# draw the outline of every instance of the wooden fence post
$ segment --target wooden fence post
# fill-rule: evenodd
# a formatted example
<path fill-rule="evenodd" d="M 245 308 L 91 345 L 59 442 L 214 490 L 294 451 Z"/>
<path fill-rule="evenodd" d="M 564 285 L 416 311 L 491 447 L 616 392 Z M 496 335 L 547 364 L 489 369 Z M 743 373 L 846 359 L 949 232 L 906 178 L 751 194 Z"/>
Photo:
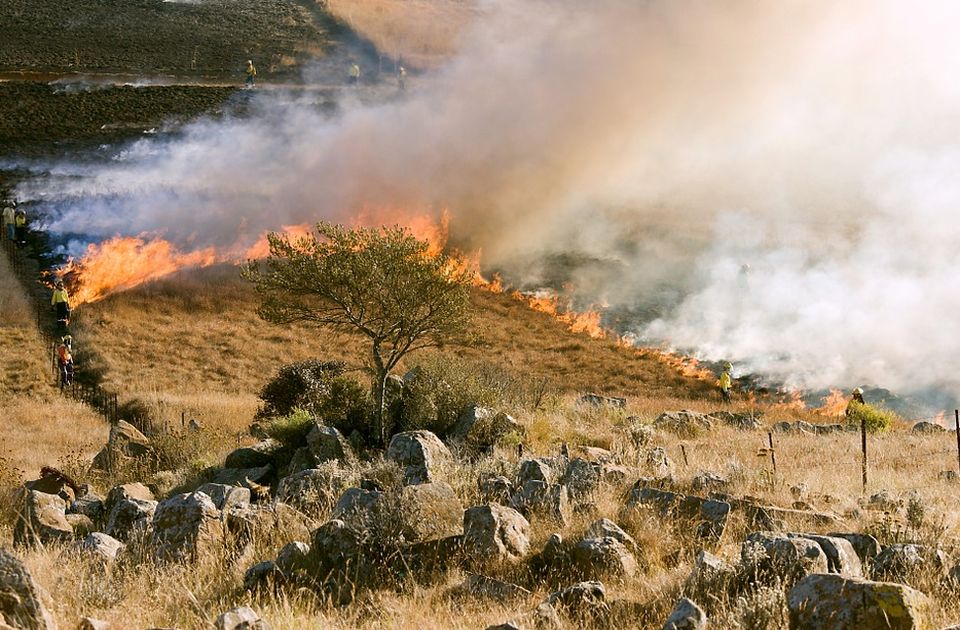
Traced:
<path fill-rule="evenodd" d="M 864 413 L 861 418 L 861 438 L 862 460 L 862 485 L 864 493 L 866 492 L 867 483 L 868 479 L 867 474 L 867 468 L 868 464 L 867 455 L 867 443 L 866 420 L 866 416 Z"/>

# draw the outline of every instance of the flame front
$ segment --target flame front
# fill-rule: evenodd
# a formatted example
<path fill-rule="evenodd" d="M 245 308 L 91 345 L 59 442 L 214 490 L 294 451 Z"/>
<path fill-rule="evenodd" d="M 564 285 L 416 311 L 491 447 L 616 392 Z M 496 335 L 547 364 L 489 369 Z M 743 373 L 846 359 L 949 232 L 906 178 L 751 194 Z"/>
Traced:
<path fill-rule="evenodd" d="M 819 414 L 829 416 L 838 416 L 843 415 L 846 410 L 848 402 L 847 398 L 843 391 L 836 389 L 832 389 L 829 394 L 821 399 L 821 404 L 817 411 Z"/>

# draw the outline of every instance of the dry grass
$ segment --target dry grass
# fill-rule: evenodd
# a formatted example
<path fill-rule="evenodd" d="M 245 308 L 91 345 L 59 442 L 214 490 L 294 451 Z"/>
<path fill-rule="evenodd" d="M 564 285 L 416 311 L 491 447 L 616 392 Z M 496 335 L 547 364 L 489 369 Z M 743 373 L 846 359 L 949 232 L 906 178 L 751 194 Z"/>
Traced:
<path fill-rule="evenodd" d="M 378 49 L 396 59 L 402 58 L 409 67 L 425 69 L 439 65 L 455 52 L 458 39 L 464 28 L 476 14 L 478 10 L 475 0 L 320 0 L 327 10 L 344 21 L 354 30 L 374 43 Z"/>

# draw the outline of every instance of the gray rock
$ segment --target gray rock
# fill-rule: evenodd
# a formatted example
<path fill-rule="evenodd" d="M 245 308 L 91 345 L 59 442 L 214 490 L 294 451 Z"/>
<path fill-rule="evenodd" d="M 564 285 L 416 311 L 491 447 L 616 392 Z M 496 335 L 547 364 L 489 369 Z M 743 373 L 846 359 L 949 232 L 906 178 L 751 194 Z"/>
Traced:
<path fill-rule="evenodd" d="M 80 514 L 71 514 L 67 513 L 65 517 L 72 529 L 74 538 L 82 538 L 93 532 L 97 529 L 93 521 L 88 516 Z"/>
<path fill-rule="evenodd" d="M 705 630 L 707 626 L 707 615 L 699 606 L 689 599 L 685 598 L 681 598 L 677 603 L 663 626 L 663 630 Z"/>
<path fill-rule="evenodd" d="M 529 522 L 518 512 L 508 507 L 493 504 L 468 508 L 463 514 L 464 548 L 467 556 L 480 563 L 507 561 L 521 558 L 529 552 Z"/>
<path fill-rule="evenodd" d="M 924 421 L 920 421 L 913 425 L 911 431 L 915 433 L 924 434 L 940 434 L 948 432 L 944 427 L 938 424 Z"/>
<path fill-rule="evenodd" d="M 293 541 L 284 546 L 279 552 L 275 564 L 276 568 L 281 571 L 286 578 L 291 579 L 295 579 L 300 576 L 309 572 L 309 567 L 310 545 L 306 543 L 297 541 Z"/>
<path fill-rule="evenodd" d="M 636 541 L 627 533 L 614 522 L 606 518 L 602 518 L 595 521 L 588 527 L 583 536 L 584 539 L 610 537 L 620 541 L 628 549 L 632 552 L 636 552 L 638 548 Z"/>
<path fill-rule="evenodd" d="M 485 503 L 498 503 L 503 504 L 507 503 L 514 492 L 514 485 L 507 477 L 499 476 L 485 477 L 478 479 L 478 485 L 481 501 Z"/>
<path fill-rule="evenodd" d="M 791 630 L 853 630 L 879 628 L 899 629 L 932 628 L 932 621 L 929 616 L 930 603 L 922 593 L 900 584 L 872 582 L 859 578 L 847 578 L 833 574 L 814 574 L 801 579 L 788 593 L 788 603 Z"/>
<path fill-rule="evenodd" d="M 954 482 L 958 480 L 958 475 L 957 471 L 951 470 L 946 470 L 938 472 L 938 479 L 943 481 Z"/>
<path fill-rule="evenodd" d="M 273 561 L 265 561 L 254 565 L 245 572 L 243 583 L 245 591 L 268 593 L 274 591 L 277 587 L 282 585 L 286 582 L 286 578 Z"/>
<path fill-rule="evenodd" d="M 111 563 L 115 561 L 118 555 L 125 547 L 123 543 L 116 539 L 103 533 L 97 532 L 89 534 L 82 540 L 75 543 L 73 547 L 75 553 L 79 553 L 98 560 L 105 564 Z"/>
<path fill-rule="evenodd" d="M 526 459 L 521 462 L 518 471 L 516 485 L 521 488 L 527 481 L 539 481 L 546 484 L 553 483 L 556 477 L 551 465 L 550 461 L 544 458 L 538 458 L 534 459 Z"/>
<path fill-rule="evenodd" d="M 756 532 L 747 536 L 741 547 L 741 566 L 749 573 L 753 574 L 753 579 L 762 582 L 773 577 L 787 583 L 792 583 L 812 573 L 828 573 L 828 558 L 818 543 L 805 538 L 791 538 L 785 535 L 766 532 Z"/>
<path fill-rule="evenodd" d="M 348 463 L 356 459 L 354 452 L 344 436 L 335 428 L 316 423 L 307 436 L 308 447 L 316 462 L 335 461 L 343 463 Z"/>
<path fill-rule="evenodd" d="M 562 525 L 568 523 L 571 516 L 571 510 L 568 491 L 566 486 L 559 484 L 547 484 L 541 481 L 531 480 L 524 483 L 511 499 L 510 506 L 525 515 L 540 515 Z"/>
<path fill-rule="evenodd" d="M 218 617 L 214 624 L 215 630 L 271 630 L 271 626 L 266 622 L 252 609 L 244 606 L 233 609 L 222 614 Z"/>
<path fill-rule="evenodd" d="M 715 597 L 719 593 L 724 591 L 735 582 L 737 572 L 736 568 L 724 560 L 702 549 L 697 555 L 693 569 L 686 582 L 687 591 L 700 596 L 708 596 Z"/>
<path fill-rule="evenodd" d="M 668 479 L 672 477 L 674 466 L 672 461 L 668 456 L 665 449 L 661 447 L 650 448 L 646 453 L 644 464 L 647 472 L 656 479 Z"/>
<path fill-rule="evenodd" d="M 452 487 L 444 482 L 434 482 L 404 487 L 400 494 L 401 509 L 400 513 L 403 520 L 402 532 L 407 542 L 421 542 L 463 534 L 463 507 Z"/>
<path fill-rule="evenodd" d="M 345 525 L 358 532 L 365 532 L 371 529 L 378 520 L 382 520 L 387 510 L 384 493 L 376 490 L 369 490 L 353 487 L 344 491 L 337 501 L 331 513 L 331 518 L 343 521 Z"/>
<path fill-rule="evenodd" d="M 127 541 L 134 537 L 136 532 L 144 532 L 148 530 L 157 506 L 157 501 L 146 500 L 130 497 L 124 497 L 112 503 L 112 507 L 108 514 L 104 532 L 123 541 Z"/>
<path fill-rule="evenodd" d="M 544 602 L 573 619 L 584 620 L 602 613 L 606 609 L 605 600 L 605 587 L 600 581 L 587 581 L 578 583 L 551 594 Z"/>
<path fill-rule="evenodd" d="M 635 558 L 622 542 L 612 537 L 590 538 L 582 540 L 574 547 L 572 555 L 576 569 L 584 577 L 590 579 L 597 579 L 607 577 L 623 579 L 635 576 L 637 569 L 637 563 Z"/>
<path fill-rule="evenodd" d="M 572 554 L 573 546 L 564 541 L 561 533 L 553 533 L 549 538 L 540 552 L 530 558 L 528 565 L 532 573 L 539 578 L 544 579 L 568 574 L 572 566 Z"/>
<path fill-rule="evenodd" d="M 220 484 L 207 483 L 202 485 L 198 488 L 198 492 L 202 492 L 210 497 L 217 509 L 222 511 L 234 507 L 244 507 L 250 504 L 251 500 L 251 492 L 249 488 L 237 486 L 231 486 Z"/>
<path fill-rule="evenodd" d="M 682 410 L 673 412 L 664 412 L 654 421 L 653 425 L 656 429 L 669 432 L 681 437 L 695 437 L 713 429 L 713 421 L 704 414 L 688 410 Z"/>
<path fill-rule="evenodd" d="M 306 563 L 308 573 L 324 590 L 330 596 L 333 603 L 342 605 L 351 602 L 358 591 L 366 587 L 374 577 L 376 568 L 366 561 L 363 544 L 359 534 L 346 525 L 343 521 L 333 519 L 316 529 L 313 533 L 308 557 Z"/>
<path fill-rule="evenodd" d="M 26 630 L 56 630 L 57 625 L 42 603 L 41 592 L 25 565 L 7 550 L 0 548 L 0 619 L 16 628 Z"/>
<path fill-rule="evenodd" d="M 578 398 L 577 405 L 589 405 L 595 407 L 602 407 L 607 406 L 622 409 L 626 407 L 627 399 L 623 397 L 614 397 L 604 396 L 592 393 L 587 393 Z"/>
<path fill-rule="evenodd" d="M 219 512 L 210 497 L 200 491 L 176 495 L 158 504 L 153 519 L 152 541 L 158 558 L 170 560 L 196 559 L 201 553 L 222 544 L 224 531 Z"/>
<path fill-rule="evenodd" d="M 598 469 L 590 462 L 585 459 L 579 458 L 570 460 L 562 477 L 560 483 L 567 486 L 571 497 L 576 498 L 580 498 L 588 495 L 595 491 L 599 484 L 600 477 Z"/>
<path fill-rule="evenodd" d="M 873 561 L 880 552 L 880 545 L 878 540 L 869 534 L 847 533 L 842 533 L 832 532 L 827 535 L 836 538 L 842 538 L 846 540 L 850 543 L 861 562 L 861 566 L 866 566 L 872 563 Z"/>
<path fill-rule="evenodd" d="M 70 505 L 68 509 L 68 513 L 77 514 L 82 514 L 88 517 L 96 523 L 101 522 L 105 515 L 103 498 L 93 493 L 88 492 L 82 496 L 76 498 Z"/>
<path fill-rule="evenodd" d="M 449 450 L 440 440 L 437 436 L 429 431 L 419 430 L 395 434 L 391 440 L 386 453 L 386 458 L 397 463 L 404 471 L 404 477 L 407 484 L 427 483 L 434 480 L 436 473 L 437 466 L 445 461 L 452 461 L 452 456 Z"/>
<path fill-rule="evenodd" d="M 800 534 L 788 533 L 787 537 L 803 538 L 811 540 L 819 545 L 827 557 L 829 573 L 837 573 L 849 577 L 864 577 L 862 563 L 859 556 L 849 541 L 842 537 L 836 537 L 813 534 Z"/>
<path fill-rule="evenodd" d="M 707 417 L 712 420 L 736 428 L 743 430 L 759 430 L 762 426 L 760 419 L 763 415 L 763 411 L 757 411 L 749 413 L 722 410 L 710 413 Z"/>
<path fill-rule="evenodd" d="M 723 501 L 702 498 L 691 495 L 683 495 L 667 491 L 646 487 L 642 479 L 631 489 L 626 506 L 628 511 L 643 505 L 657 506 L 662 517 L 680 519 L 694 523 L 697 536 L 705 538 L 719 539 L 724 532 L 731 508 L 730 504 Z"/>
<path fill-rule="evenodd" d="M 349 486 L 349 474 L 343 471 L 329 467 L 314 469 L 309 469 L 282 479 L 278 485 L 277 494 L 277 500 L 309 514 L 318 514 L 331 507 L 344 490 Z"/>
<path fill-rule="evenodd" d="M 478 574 L 470 574 L 456 590 L 457 593 L 480 599 L 485 599 L 500 602 L 523 600 L 531 595 L 530 591 L 520 586 Z"/>
<path fill-rule="evenodd" d="M 251 446 L 238 448 L 228 454 L 224 462 L 224 468 L 243 469 L 249 469 L 262 467 L 271 465 L 275 454 L 282 446 L 277 440 L 269 438 Z"/>
<path fill-rule="evenodd" d="M 47 494 L 33 490 L 23 489 L 20 495 L 23 507 L 17 515 L 13 538 L 16 545 L 28 545 L 58 543 L 67 542 L 74 539 L 74 531 L 72 526 L 66 519 L 66 502 L 59 495 Z"/>
<path fill-rule="evenodd" d="M 151 449 L 151 444 L 148 438 L 134 426 L 122 420 L 120 420 L 111 426 L 107 444 L 93 459 L 92 467 L 97 470 L 111 470 L 117 461 L 129 458 L 138 458 L 147 455 Z"/>
<path fill-rule="evenodd" d="M 247 487 L 253 489 L 251 482 L 258 484 L 267 483 L 274 469 L 270 464 L 255 468 L 223 468 L 216 471 L 208 481 L 210 483 Z"/>
<path fill-rule="evenodd" d="M 927 571 L 942 574 L 946 571 L 946 562 L 944 554 L 941 550 L 915 544 L 893 544 L 883 549 L 874 560 L 872 568 L 872 577 L 876 580 L 909 583 L 915 579 L 919 573 Z"/>
<path fill-rule="evenodd" d="M 495 445 L 508 434 L 513 433 L 523 436 L 525 432 L 524 427 L 512 417 L 505 413 L 475 405 L 470 405 L 459 416 L 448 436 L 450 440 L 481 448 L 487 448 Z"/>

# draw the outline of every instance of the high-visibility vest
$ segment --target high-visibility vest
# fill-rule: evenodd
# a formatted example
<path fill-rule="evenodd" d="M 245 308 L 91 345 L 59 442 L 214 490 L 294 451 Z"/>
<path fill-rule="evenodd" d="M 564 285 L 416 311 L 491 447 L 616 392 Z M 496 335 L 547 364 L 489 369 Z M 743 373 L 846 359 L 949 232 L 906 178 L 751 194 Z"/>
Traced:
<path fill-rule="evenodd" d="M 15 217 L 15 213 L 13 207 L 8 206 L 3 209 L 3 218 L 4 222 L 9 224 L 14 222 Z"/>
<path fill-rule="evenodd" d="M 731 388 L 732 382 L 729 372 L 724 371 L 721 376 L 719 380 L 719 385 L 721 389 L 726 390 Z"/>
<path fill-rule="evenodd" d="M 68 303 L 68 295 L 66 289 L 55 289 L 52 296 L 51 304 L 55 305 L 55 304 L 63 302 L 64 303 Z"/>
<path fill-rule="evenodd" d="M 15 225 L 18 227 L 22 227 L 26 225 L 26 218 L 25 214 L 18 214 L 15 219 Z"/>
<path fill-rule="evenodd" d="M 360 69 L 358 65 L 355 64 L 351 66 L 350 71 L 350 76 L 353 77 L 359 77 L 360 75 Z"/>

